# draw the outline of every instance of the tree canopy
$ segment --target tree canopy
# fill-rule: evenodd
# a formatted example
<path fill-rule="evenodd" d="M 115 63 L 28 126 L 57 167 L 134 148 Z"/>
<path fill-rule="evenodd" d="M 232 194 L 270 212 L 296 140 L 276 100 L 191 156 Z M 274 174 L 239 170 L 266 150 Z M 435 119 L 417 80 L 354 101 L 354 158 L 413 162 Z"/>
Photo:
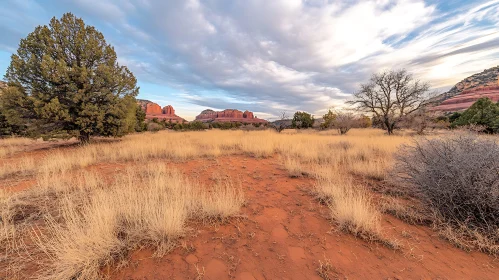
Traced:
<path fill-rule="evenodd" d="M 499 104 L 493 102 L 488 98 L 480 98 L 471 106 L 458 117 L 452 124 L 454 126 L 477 125 L 485 127 L 485 131 L 491 133 L 495 133 L 499 132 Z"/>
<path fill-rule="evenodd" d="M 333 128 L 337 129 L 340 134 L 343 135 L 347 133 L 350 129 L 355 128 L 366 128 L 371 126 L 371 119 L 363 115 L 358 116 L 350 112 L 340 111 L 334 111 L 330 108 L 327 113 L 323 115 L 323 123 L 320 124 L 321 129 L 328 129 Z"/>
<path fill-rule="evenodd" d="M 311 114 L 305 112 L 301 112 L 299 111 L 295 113 L 292 120 L 292 127 L 295 128 L 311 128 L 313 125 L 315 120 Z"/>
<path fill-rule="evenodd" d="M 76 136 L 83 142 L 87 142 L 92 135 L 110 136 L 120 136 L 128 132 L 137 125 L 131 116 L 135 115 L 140 116 L 137 110 L 141 110 L 134 101 L 139 89 L 136 85 L 136 78 L 126 66 L 119 66 L 114 48 L 106 42 L 103 35 L 92 26 L 85 25 L 84 21 L 67 12 L 61 19 L 52 18 L 48 26 L 39 26 L 25 38 L 21 40 L 17 53 L 13 55 L 5 77 L 9 86 L 3 93 L 2 101 L 5 118 L 12 124 L 25 126 L 26 136 L 58 137 L 67 137 Z"/>
<path fill-rule="evenodd" d="M 323 115 L 323 123 L 320 124 L 320 128 L 323 129 L 325 129 L 332 128 L 336 119 L 337 115 L 333 110 L 329 109 L 327 113 Z"/>
<path fill-rule="evenodd" d="M 404 117 L 414 112 L 426 104 L 430 87 L 428 83 L 423 82 L 414 79 L 412 75 L 404 70 L 389 71 L 373 74 L 368 83 L 361 85 L 359 90 L 354 95 L 354 100 L 350 101 L 349 103 L 357 106 L 359 110 L 372 113 L 382 124 L 389 134 L 392 134 L 398 123 L 404 119 Z"/>

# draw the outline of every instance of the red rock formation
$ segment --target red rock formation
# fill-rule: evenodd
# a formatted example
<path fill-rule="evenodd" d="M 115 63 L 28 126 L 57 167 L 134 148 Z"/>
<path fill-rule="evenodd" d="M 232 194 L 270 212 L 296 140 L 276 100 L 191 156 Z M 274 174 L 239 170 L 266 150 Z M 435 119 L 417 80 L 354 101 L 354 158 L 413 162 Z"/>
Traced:
<path fill-rule="evenodd" d="M 267 121 L 262 119 L 258 119 L 258 118 L 254 116 L 253 112 L 247 111 L 243 112 L 238 110 L 232 109 L 227 109 L 223 111 L 214 111 L 207 109 L 209 110 L 204 110 L 201 114 L 196 117 L 196 120 L 206 122 L 230 122 L 253 123 L 266 123 Z"/>
<path fill-rule="evenodd" d="M 247 118 L 252 119 L 254 118 L 253 112 L 251 112 L 247 110 L 243 113 L 243 118 Z"/>
<path fill-rule="evenodd" d="M 162 114 L 162 110 L 160 106 L 158 104 L 154 103 L 147 103 L 144 109 L 144 111 L 146 112 L 146 116 L 148 114 Z"/>
<path fill-rule="evenodd" d="M 175 115 L 175 111 L 173 107 L 170 105 L 166 106 L 163 109 L 163 114 L 170 115 Z"/>
<path fill-rule="evenodd" d="M 168 122 L 170 121 L 176 123 L 180 122 L 181 123 L 186 122 L 186 120 L 176 115 L 174 108 L 170 105 L 166 106 L 162 108 L 157 104 L 147 100 L 140 100 L 139 98 L 138 102 L 146 114 L 146 119 L 153 119 L 155 118 L 160 120 L 164 120 Z"/>
<path fill-rule="evenodd" d="M 432 108 L 432 110 L 437 111 L 452 112 L 465 110 L 471 106 L 476 101 L 481 98 L 488 98 L 495 102 L 499 102 L 499 85 L 494 87 L 486 87 L 478 89 L 463 91 L 463 92 L 444 101 L 439 105 Z"/>
<path fill-rule="evenodd" d="M 448 91 L 430 100 L 430 103 L 434 105 L 431 109 L 435 111 L 447 111 L 447 112 L 464 110 L 471 106 L 474 102 L 480 98 L 486 97 L 491 99 L 493 101 L 497 101 L 499 97 L 499 66 L 486 69 L 486 70 L 468 77 L 458 83 Z"/>

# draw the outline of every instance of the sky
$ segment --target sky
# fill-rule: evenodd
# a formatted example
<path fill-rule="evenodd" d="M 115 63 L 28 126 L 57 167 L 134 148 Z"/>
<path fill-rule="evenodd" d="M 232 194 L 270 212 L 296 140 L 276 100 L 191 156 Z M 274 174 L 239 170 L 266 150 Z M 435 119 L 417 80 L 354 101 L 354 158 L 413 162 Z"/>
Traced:
<path fill-rule="evenodd" d="M 204 109 L 222 110 L 227 108 L 253 111 L 258 117 L 271 120 L 284 110 L 290 115 L 299 110 L 320 116 L 329 108 L 345 108 L 344 102 L 374 73 L 385 70 L 406 68 L 418 79 L 429 82 L 435 91 L 444 92 L 465 77 L 491 67 L 499 65 L 499 0 L 472 1 L 468 0 L 349 0 L 342 1 L 324 0 L 70 0 L 1 0 L 0 12 L 0 79 L 6 72 L 12 53 L 16 52 L 20 39 L 25 37 L 39 25 L 47 25 L 52 17 L 60 18 L 65 12 L 71 12 L 99 30 L 116 50 L 120 64 L 128 66 L 137 78 L 140 91 L 138 98 L 151 100 L 163 106 L 171 104 L 178 115 L 190 121 Z"/>

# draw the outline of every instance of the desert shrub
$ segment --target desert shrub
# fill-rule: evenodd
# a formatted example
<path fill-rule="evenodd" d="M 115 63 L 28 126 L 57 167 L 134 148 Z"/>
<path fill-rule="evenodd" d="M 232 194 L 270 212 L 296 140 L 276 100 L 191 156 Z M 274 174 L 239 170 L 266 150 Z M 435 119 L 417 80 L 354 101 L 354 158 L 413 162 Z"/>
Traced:
<path fill-rule="evenodd" d="M 323 123 L 320 124 L 320 129 L 328 129 L 333 128 L 337 129 L 339 134 L 343 135 L 347 133 L 350 129 L 355 128 L 364 128 L 371 127 L 372 123 L 370 118 L 364 115 L 357 116 L 350 112 L 338 111 L 334 111 L 329 109 L 327 113 L 323 115 Z"/>
<path fill-rule="evenodd" d="M 147 124 L 147 131 L 157 132 L 158 131 L 162 130 L 164 127 L 160 124 L 154 122 L 150 122 L 148 123 Z"/>
<path fill-rule="evenodd" d="M 463 114 L 459 112 L 455 112 L 450 115 L 448 117 L 449 122 L 452 123 L 458 119 L 459 119 L 459 117 Z"/>
<path fill-rule="evenodd" d="M 186 125 L 186 128 L 190 130 L 203 130 L 207 128 L 203 122 L 199 121 L 194 121 Z"/>
<path fill-rule="evenodd" d="M 473 125 L 485 126 L 485 132 L 490 133 L 499 133 L 499 105 L 493 102 L 487 98 L 481 98 L 459 116 L 451 125 L 455 127 Z"/>
<path fill-rule="evenodd" d="M 227 122 L 221 122 L 223 123 L 219 123 L 219 128 L 223 130 L 228 130 L 233 128 L 237 128 L 237 123 Z"/>
<path fill-rule="evenodd" d="M 333 125 L 338 131 L 341 135 L 343 135 L 347 133 L 351 128 L 358 127 L 359 123 L 358 118 L 351 113 L 345 112 L 339 112 L 337 115 Z"/>
<path fill-rule="evenodd" d="M 174 125 L 173 129 L 177 131 L 184 129 L 184 125 L 180 123 L 178 123 Z"/>
<path fill-rule="evenodd" d="M 450 124 L 447 117 L 443 116 L 439 116 L 438 113 L 430 111 L 425 107 L 420 109 L 405 117 L 400 123 L 400 127 L 403 128 L 413 129 L 418 135 L 422 135 L 426 134 L 428 130 L 442 129 L 449 128 Z"/>
<path fill-rule="evenodd" d="M 359 118 L 359 128 L 367 128 L 372 127 L 372 119 L 369 117 L 365 115 L 361 115 Z"/>
<path fill-rule="evenodd" d="M 421 139 L 415 141 L 414 145 L 404 146 L 396 156 L 397 163 L 394 171 L 397 178 L 408 184 L 416 190 L 416 194 L 421 198 L 424 203 L 434 209 L 440 218 L 448 224 L 457 228 L 465 225 L 472 230 L 476 230 L 498 241 L 499 217 L 499 145 L 494 141 L 467 134 L 463 134 L 451 138 Z"/>

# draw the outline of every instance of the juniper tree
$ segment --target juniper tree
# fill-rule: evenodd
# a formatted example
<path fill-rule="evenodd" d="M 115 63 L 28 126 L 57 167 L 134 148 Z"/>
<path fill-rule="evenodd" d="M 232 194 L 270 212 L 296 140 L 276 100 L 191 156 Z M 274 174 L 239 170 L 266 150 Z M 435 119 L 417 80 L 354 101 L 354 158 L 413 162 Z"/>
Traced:
<path fill-rule="evenodd" d="M 293 118 L 292 121 L 292 127 L 295 128 L 310 128 L 313 126 L 314 122 L 315 121 L 313 116 L 310 114 L 306 112 L 301 112 L 299 111 L 295 113 Z"/>
<path fill-rule="evenodd" d="M 499 104 L 494 103 L 488 98 L 480 98 L 471 106 L 460 115 L 452 124 L 454 126 L 478 125 L 485 127 L 485 131 L 489 133 L 495 133 L 499 132 Z"/>
<path fill-rule="evenodd" d="M 53 137 L 58 136 L 77 136 L 81 142 L 87 142 L 92 135 L 111 136 L 120 136 L 129 131 L 130 124 L 126 121 L 130 103 L 125 101 L 125 97 L 134 98 L 138 93 L 135 77 L 127 67 L 119 65 L 114 48 L 105 41 L 103 34 L 91 26 L 86 25 L 82 19 L 68 12 L 60 19 L 52 18 L 49 25 L 39 26 L 25 38 L 21 40 L 16 54 L 13 54 L 5 77 L 9 85 L 2 98 L 6 118 L 25 125 L 27 133 L 33 136 Z"/>
<path fill-rule="evenodd" d="M 321 123 L 320 127 L 321 129 L 325 129 L 332 128 L 337 116 L 337 115 L 333 110 L 329 109 L 327 113 L 323 115 L 323 123 Z"/>

